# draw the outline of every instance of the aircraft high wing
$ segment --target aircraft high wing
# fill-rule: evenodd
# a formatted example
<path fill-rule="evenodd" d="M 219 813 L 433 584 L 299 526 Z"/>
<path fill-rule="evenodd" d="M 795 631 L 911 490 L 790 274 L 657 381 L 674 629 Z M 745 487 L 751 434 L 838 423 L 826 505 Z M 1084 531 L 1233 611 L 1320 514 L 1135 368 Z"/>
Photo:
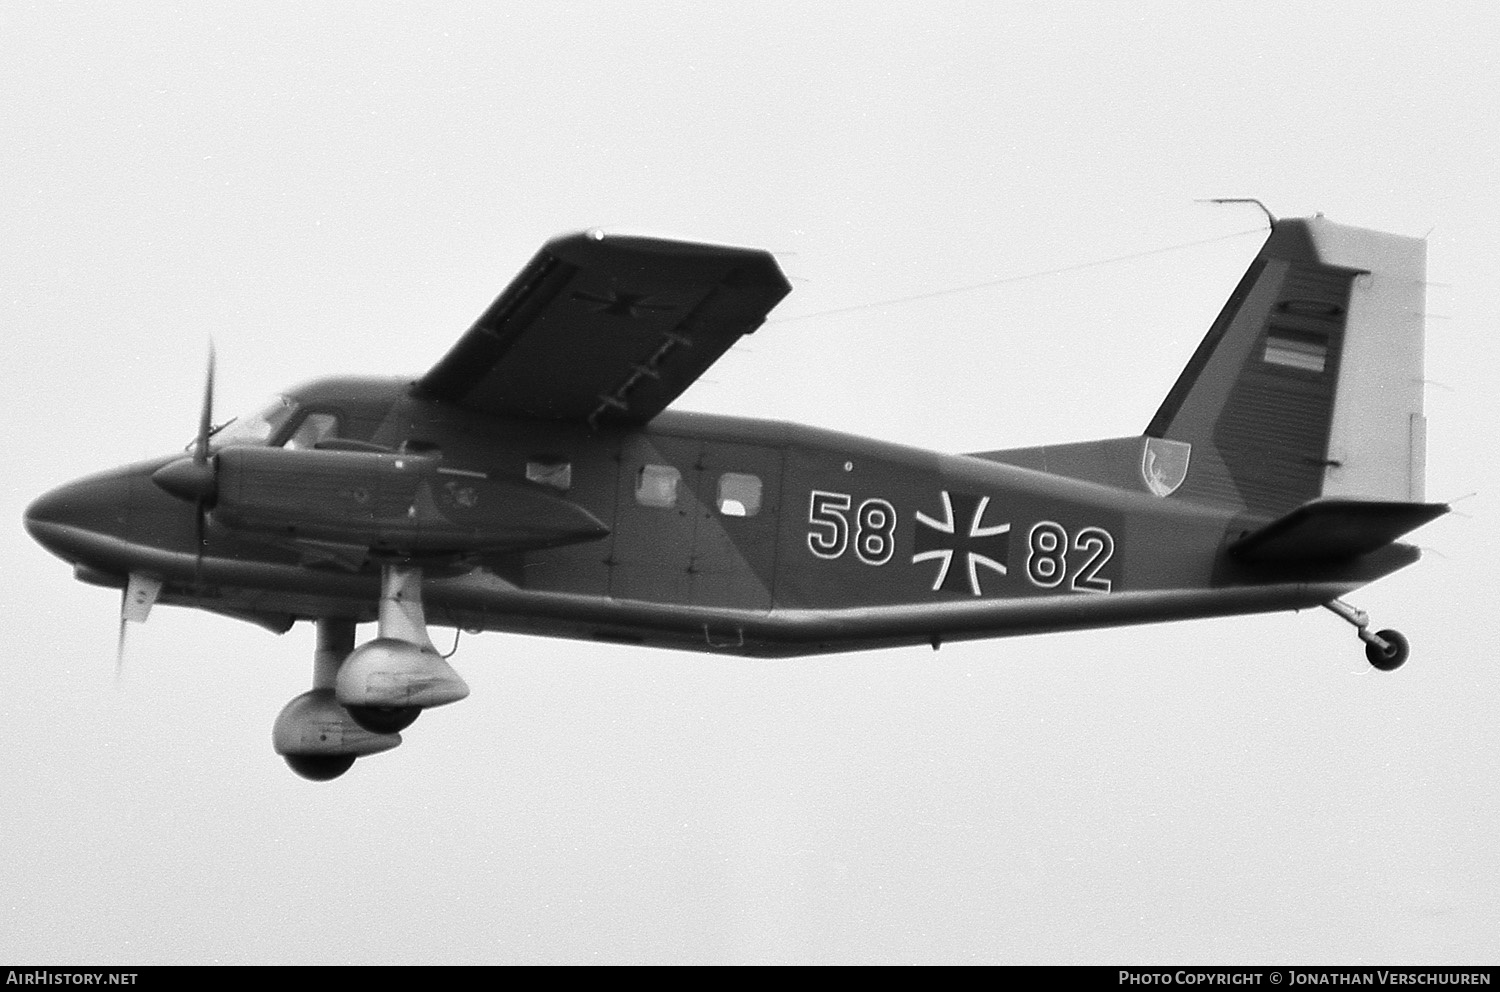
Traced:
<path fill-rule="evenodd" d="M 808 427 L 669 410 L 671 402 L 741 336 L 756 329 L 790 287 L 765 251 L 585 232 L 551 240 L 437 365 L 419 379 L 331 377 L 293 388 L 267 408 L 212 433 L 212 365 L 197 437 L 189 451 L 94 476 L 53 489 L 26 510 L 27 529 L 85 582 L 122 590 L 121 623 L 144 620 L 155 603 L 193 607 L 284 631 L 303 620 L 317 625 L 312 689 L 289 702 L 275 722 L 274 747 L 300 775 L 321 780 L 343 774 L 358 757 L 394 748 L 421 711 L 463 699 L 469 687 L 433 646 L 426 628 L 436 625 L 755 656 L 790 656 L 1323 606 L 1355 626 L 1371 665 L 1389 671 L 1407 660 L 1408 644 L 1396 630 L 1376 630 L 1342 596 L 1419 559 L 1400 538 L 1448 509 L 1425 501 L 1422 372 L 1425 248 L 1421 240 L 1337 225 L 1322 218 L 1275 221 L 1268 239 L 1142 434 L 956 456 Z M 356 646 L 356 624 L 377 622 L 377 637 Z"/>
<path fill-rule="evenodd" d="M 635 237 L 606 236 L 596 231 L 557 238 L 548 243 L 450 351 L 417 385 L 419 395 L 491 415 L 568 420 L 595 426 L 605 423 L 644 424 L 667 406 L 744 334 L 754 331 L 791 288 L 771 256 L 763 251 Z"/>

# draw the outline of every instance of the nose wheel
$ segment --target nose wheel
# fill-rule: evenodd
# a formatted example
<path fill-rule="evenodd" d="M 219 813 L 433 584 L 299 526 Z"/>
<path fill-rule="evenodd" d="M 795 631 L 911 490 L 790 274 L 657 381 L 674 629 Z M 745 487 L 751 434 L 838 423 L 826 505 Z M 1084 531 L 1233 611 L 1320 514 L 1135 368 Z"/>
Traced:
<path fill-rule="evenodd" d="M 1400 632 L 1393 629 L 1383 629 L 1376 633 L 1369 632 L 1369 614 L 1339 600 L 1333 600 L 1323 605 L 1328 609 L 1354 626 L 1358 637 L 1366 643 L 1365 651 L 1367 659 L 1374 668 L 1381 671 L 1393 671 L 1405 663 L 1409 656 L 1410 650 L 1408 641 Z"/>

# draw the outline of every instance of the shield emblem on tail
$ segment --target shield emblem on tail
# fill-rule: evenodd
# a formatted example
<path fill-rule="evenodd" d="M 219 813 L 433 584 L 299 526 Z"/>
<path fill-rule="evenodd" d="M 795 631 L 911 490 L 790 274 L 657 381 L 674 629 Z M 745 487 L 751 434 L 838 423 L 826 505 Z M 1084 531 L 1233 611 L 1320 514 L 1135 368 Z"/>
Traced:
<path fill-rule="evenodd" d="M 1159 497 L 1166 497 L 1176 490 L 1184 480 L 1188 471 L 1191 449 L 1190 443 L 1146 436 L 1141 465 L 1141 475 L 1149 490 Z"/>

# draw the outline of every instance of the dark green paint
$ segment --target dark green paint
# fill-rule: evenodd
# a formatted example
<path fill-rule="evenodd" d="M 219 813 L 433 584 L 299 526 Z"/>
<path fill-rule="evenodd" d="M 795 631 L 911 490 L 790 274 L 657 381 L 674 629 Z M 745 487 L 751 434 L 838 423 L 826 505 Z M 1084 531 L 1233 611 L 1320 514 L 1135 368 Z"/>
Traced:
<path fill-rule="evenodd" d="M 92 584 L 122 584 L 132 571 L 165 580 L 161 599 L 284 629 L 297 619 L 373 620 L 383 559 L 421 563 L 429 623 L 753 655 L 794 655 L 1317 606 L 1416 560 L 1417 551 L 1392 539 L 1444 509 L 1417 503 L 1397 512 L 1297 510 L 1318 496 L 1351 272 L 1321 266 L 1299 221 L 1281 223 L 1143 436 L 971 455 L 947 455 L 814 428 L 661 409 L 781 298 L 786 284 L 765 253 L 627 238 L 601 245 L 583 236 L 552 242 L 425 378 L 327 378 L 290 391 L 297 410 L 261 448 L 224 448 L 218 459 L 205 543 L 199 548 L 193 501 L 166 493 L 151 477 L 181 454 L 77 481 L 43 496 L 26 513 L 30 532 Z M 1193 444 L 1186 482 L 1165 498 L 1148 490 L 1140 469 L 1148 436 Z M 1267 327 L 1311 334 L 1328 325 L 1323 338 L 1287 337 L 1293 350 L 1328 346 L 1325 375 L 1265 363 Z M 334 414 L 339 434 L 321 450 L 281 449 L 310 413 Z M 754 513 L 727 513 L 720 497 L 726 474 L 759 480 Z M 637 498 L 643 471 L 674 475 L 677 498 L 668 506 Z M 1334 524 L 1352 535 L 1321 540 L 1319 555 L 1288 554 Z M 527 469 L 567 464 L 567 487 L 550 484 Z"/>

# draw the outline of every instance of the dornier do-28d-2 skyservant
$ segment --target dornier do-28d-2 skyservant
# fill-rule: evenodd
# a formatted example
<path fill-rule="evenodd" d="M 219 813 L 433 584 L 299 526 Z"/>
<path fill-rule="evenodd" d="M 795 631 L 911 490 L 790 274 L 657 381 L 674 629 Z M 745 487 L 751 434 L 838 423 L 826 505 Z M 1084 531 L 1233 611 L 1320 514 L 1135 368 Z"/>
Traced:
<path fill-rule="evenodd" d="M 1407 659 L 1407 642 L 1339 598 L 1418 559 L 1419 551 L 1397 539 L 1448 510 L 1424 500 L 1423 360 L 1425 247 L 1421 240 L 1337 225 L 1322 218 L 1280 220 L 1142 435 L 972 454 L 942 454 L 809 427 L 670 410 L 670 403 L 741 336 L 756 329 L 791 287 L 765 251 L 587 232 L 551 240 L 438 364 L 418 379 L 330 377 L 293 389 L 264 409 L 212 430 L 212 366 L 198 435 L 188 451 L 65 484 L 26 510 L 27 529 L 85 582 L 123 589 L 122 620 L 142 620 L 155 602 L 205 609 L 283 632 L 300 619 L 317 623 L 313 684 L 276 718 L 273 746 L 304 777 L 333 779 L 360 757 L 393 748 L 422 709 L 455 702 L 470 690 L 429 640 L 427 624 L 755 656 L 789 656 L 1322 606 L 1355 625 L 1371 665 L 1391 670 Z M 378 621 L 378 637 L 355 647 L 356 623 Z"/>

